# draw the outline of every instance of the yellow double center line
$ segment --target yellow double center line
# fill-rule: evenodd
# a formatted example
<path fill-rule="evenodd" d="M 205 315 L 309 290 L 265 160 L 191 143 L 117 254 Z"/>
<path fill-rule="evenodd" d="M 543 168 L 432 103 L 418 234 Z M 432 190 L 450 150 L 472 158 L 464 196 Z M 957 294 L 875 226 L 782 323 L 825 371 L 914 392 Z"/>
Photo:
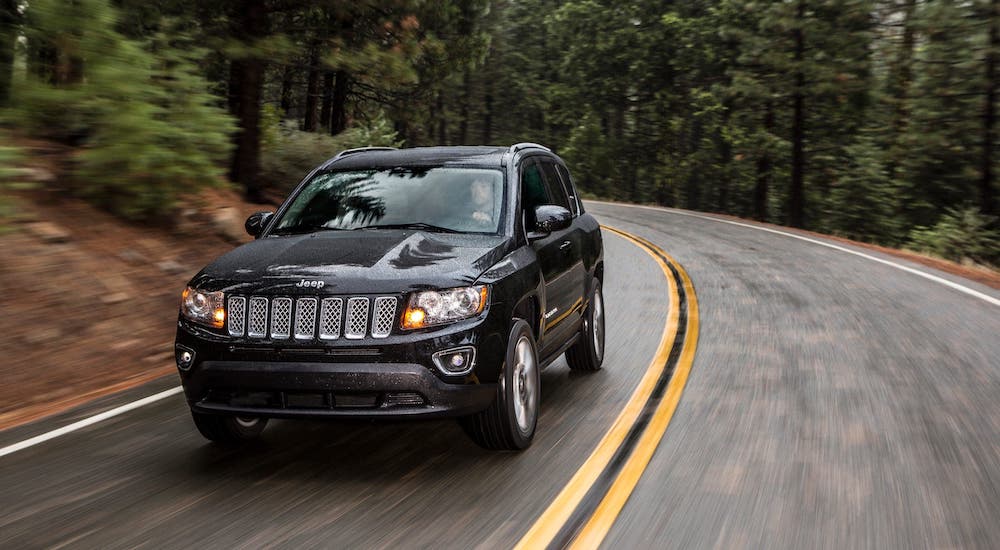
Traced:
<path fill-rule="evenodd" d="M 660 248 L 646 240 L 614 228 L 601 226 L 606 230 L 629 240 L 651 255 L 661 268 L 668 282 L 670 298 L 669 314 L 656 354 L 626 405 L 592 453 L 546 510 L 518 543 L 515 549 L 540 548 L 595 548 L 602 542 L 615 521 L 649 462 L 673 415 L 688 377 L 695 354 L 699 324 L 697 300 L 692 282 L 681 266 Z"/>

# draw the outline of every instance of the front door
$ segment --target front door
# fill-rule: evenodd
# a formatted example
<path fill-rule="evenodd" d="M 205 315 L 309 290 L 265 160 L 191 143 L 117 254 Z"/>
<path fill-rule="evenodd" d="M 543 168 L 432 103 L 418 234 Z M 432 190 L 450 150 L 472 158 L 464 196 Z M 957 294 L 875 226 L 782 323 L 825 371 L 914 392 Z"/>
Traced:
<path fill-rule="evenodd" d="M 531 245 L 538 257 L 545 286 L 545 299 L 542 305 L 541 337 L 539 343 L 540 355 L 545 356 L 578 329 L 581 318 L 584 285 L 580 238 L 574 238 L 574 226 L 555 232 L 533 241 Z M 550 183 L 541 162 L 529 161 L 522 168 L 522 202 L 525 206 L 527 228 L 533 230 L 533 212 L 535 207 L 542 204 L 554 204 L 571 210 L 568 198 L 558 179 Z"/>

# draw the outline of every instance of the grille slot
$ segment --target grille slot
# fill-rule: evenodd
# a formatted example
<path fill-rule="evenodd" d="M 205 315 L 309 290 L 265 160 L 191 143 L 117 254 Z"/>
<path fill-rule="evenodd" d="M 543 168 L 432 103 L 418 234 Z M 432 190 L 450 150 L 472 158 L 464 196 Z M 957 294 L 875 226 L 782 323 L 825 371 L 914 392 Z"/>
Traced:
<path fill-rule="evenodd" d="M 295 339 L 312 339 L 315 334 L 317 300 L 314 298 L 299 298 L 296 303 L 295 326 Z"/>
<path fill-rule="evenodd" d="M 249 315 L 247 332 L 248 337 L 255 338 L 261 338 L 265 337 L 267 328 L 268 306 L 268 299 L 261 297 L 254 297 L 249 300 Z"/>
<path fill-rule="evenodd" d="M 246 308 L 246 297 L 231 297 L 228 301 L 228 312 L 227 316 L 229 325 L 227 330 L 231 336 L 243 336 L 245 330 Z"/>
<path fill-rule="evenodd" d="M 337 339 L 340 335 L 343 306 L 343 300 L 339 298 L 324 298 L 321 304 L 320 327 L 320 332 L 319 337 L 324 340 Z"/>
<path fill-rule="evenodd" d="M 344 334 L 347 339 L 360 339 L 365 336 L 368 321 L 369 305 L 369 299 L 365 297 L 353 297 L 348 299 L 345 320 Z"/>
<path fill-rule="evenodd" d="M 348 339 L 356 340 L 368 337 L 379 339 L 390 336 L 397 321 L 398 298 L 394 296 L 365 297 L 361 296 L 320 298 L 316 297 L 280 297 L 270 298 L 263 296 L 230 296 L 227 302 L 227 328 L 229 336 L 256 339 L 286 340 L 292 338 L 299 341 L 338 339 L 342 336 Z"/>
<path fill-rule="evenodd" d="M 271 337 L 274 339 L 286 339 L 290 336 L 292 300 L 289 298 L 276 298 L 272 300 L 271 327 Z"/>
<path fill-rule="evenodd" d="M 396 301 L 395 297 L 378 297 L 375 300 L 371 332 L 372 338 L 385 338 L 390 334 L 395 321 Z"/>

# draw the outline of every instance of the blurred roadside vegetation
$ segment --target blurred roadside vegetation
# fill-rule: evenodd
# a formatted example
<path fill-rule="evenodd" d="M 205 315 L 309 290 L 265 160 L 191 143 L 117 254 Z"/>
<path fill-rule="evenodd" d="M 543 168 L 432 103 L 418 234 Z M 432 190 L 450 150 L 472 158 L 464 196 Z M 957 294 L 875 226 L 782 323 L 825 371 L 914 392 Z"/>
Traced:
<path fill-rule="evenodd" d="M 165 221 L 200 188 L 233 185 L 255 202 L 282 196 L 315 165 L 344 148 L 371 145 L 498 144 L 533 141 L 549 145 L 567 160 L 584 195 L 732 214 L 995 267 L 1000 264 L 997 182 L 997 95 L 1000 79 L 1000 0 L 941 2 L 926 0 L 698 0 L 670 3 L 654 0 L 376 0 L 360 3 L 331 0 L 0 0 L 0 124 L 16 136 L 57 141 L 73 151 L 57 185 L 130 220 Z M 0 177 L 13 152 L 0 142 Z"/>
<path fill-rule="evenodd" d="M 13 147 L 0 145 L 0 233 L 4 232 L 4 227 L 3 220 L 13 217 L 15 209 L 8 191 L 14 190 L 18 185 L 17 181 L 21 171 L 15 167 L 22 161 L 17 149 Z M 4 136 L 0 133 L 0 140 Z"/>

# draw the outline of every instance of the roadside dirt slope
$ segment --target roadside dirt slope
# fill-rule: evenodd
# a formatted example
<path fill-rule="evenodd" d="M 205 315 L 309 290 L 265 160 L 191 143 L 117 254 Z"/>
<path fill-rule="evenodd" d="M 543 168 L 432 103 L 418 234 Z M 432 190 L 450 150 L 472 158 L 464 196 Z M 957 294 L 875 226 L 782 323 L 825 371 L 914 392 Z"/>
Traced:
<path fill-rule="evenodd" d="M 200 204 L 227 205 L 188 211 L 178 231 L 129 225 L 76 199 L 56 199 L 52 193 L 36 192 L 16 196 L 18 218 L 0 234 L 0 247 L 4 258 L 0 265 L 0 286 L 4 314 L 0 316 L 0 395 L 0 429 L 4 429 L 173 372 L 172 342 L 180 294 L 187 280 L 211 259 L 249 237 L 240 232 L 245 213 L 262 208 L 242 203 L 234 193 L 214 192 L 202 198 Z"/>

